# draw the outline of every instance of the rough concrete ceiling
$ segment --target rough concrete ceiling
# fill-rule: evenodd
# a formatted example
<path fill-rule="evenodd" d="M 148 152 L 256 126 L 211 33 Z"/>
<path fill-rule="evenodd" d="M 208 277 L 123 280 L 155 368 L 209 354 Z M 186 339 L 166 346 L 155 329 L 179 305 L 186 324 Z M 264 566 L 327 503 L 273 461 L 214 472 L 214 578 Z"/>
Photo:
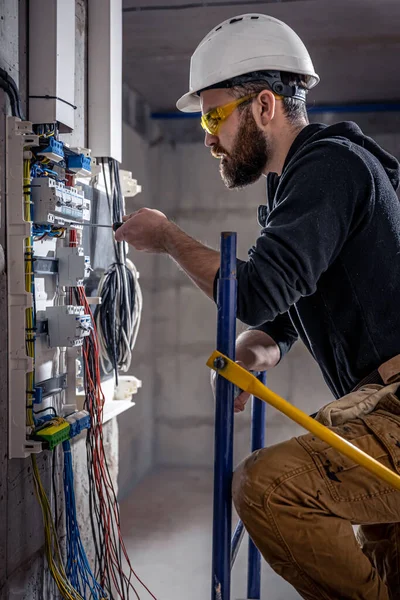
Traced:
<path fill-rule="evenodd" d="M 174 110 L 176 99 L 187 90 L 190 57 L 197 44 L 212 27 L 227 18 L 247 12 L 261 12 L 283 20 L 296 30 L 309 49 L 317 72 L 321 77 L 321 82 L 308 99 L 317 104 L 336 104 L 373 101 L 400 101 L 400 78 L 398 68 L 398 58 L 400 54 L 400 0 L 296 0 L 257 2 L 228 2 L 207 0 L 203 3 L 193 0 L 124 0 L 124 78 L 130 87 L 138 91 L 149 103 L 153 110 Z M 205 4 L 196 8 L 181 8 L 189 4 Z"/>

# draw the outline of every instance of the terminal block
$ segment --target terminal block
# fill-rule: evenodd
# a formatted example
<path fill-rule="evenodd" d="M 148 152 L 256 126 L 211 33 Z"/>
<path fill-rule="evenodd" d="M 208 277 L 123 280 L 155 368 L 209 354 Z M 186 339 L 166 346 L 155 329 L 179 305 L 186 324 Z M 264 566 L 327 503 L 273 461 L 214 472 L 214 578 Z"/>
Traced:
<path fill-rule="evenodd" d="M 42 441 L 46 443 L 48 449 L 52 450 L 58 445 L 64 441 L 70 439 L 70 424 L 65 420 L 64 422 L 57 424 L 49 424 L 33 434 L 34 439 Z"/>
<path fill-rule="evenodd" d="M 63 306 L 51 306 L 46 309 L 46 316 L 48 320 L 48 327 L 49 343 L 50 347 L 74 347 L 82 345 L 84 337 L 90 335 L 92 328 L 92 321 L 90 315 L 84 313 L 84 307 L 78 306 L 65 305 Z"/>
<path fill-rule="evenodd" d="M 31 184 L 33 208 L 34 213 L 33 218 L 34 223 L 39 224 L 56 224 L 61 226 L 65 223 L 80 223 L 84 221 L 90 221 L 90 200 L 86 199 L 83 192 L 73 187 L 69 187 L 51 178 L 45 177 L 33 178 Z"/>
<path fill-rule="evenodd" d="M 90 417 L 89 412 L 85 410 L 81 410 L 74 413 L 65 417 L 65 419 L 70 425 L 70 433 L 69 431 L 70 439 L 80 434 L 84 430 L 90 428 Z"/>
<path fill-rule="evenodd" d="M 90 267 L 90 261 L 89 257 L 85 256 L 83 248 L 79 247 L 72 247 L 60 246 L 57 247 L 56 256 L 58 260 L 58 269 L 59 285 L 62 286 L 75 287 L 81 285 L 85 277 L 89 277 Z"/>
<path fill-rule="evenodd" d="M 91 175 L 91 160 L 90 156 L 86 156 L 83 154 L 70 154 L 66 160 L 67 166 L 67 170 L 77 174 L 89 176 Z"/>
<path fill-rule="evenodd" d="M 44 149 L 39 152 L 37 152 L 37 156 L 42 156 L 54 162 L 58 163 L 64 159 L 64 146 L 63 142 L 55 140 L 54 137 L 50 137 L 48 141 L 48 145 Z"/>

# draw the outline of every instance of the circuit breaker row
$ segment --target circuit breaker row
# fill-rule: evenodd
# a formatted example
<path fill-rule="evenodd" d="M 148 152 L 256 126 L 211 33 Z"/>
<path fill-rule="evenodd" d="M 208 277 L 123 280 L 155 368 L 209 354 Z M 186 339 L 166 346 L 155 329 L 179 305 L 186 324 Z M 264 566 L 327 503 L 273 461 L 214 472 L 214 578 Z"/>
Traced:
<path fill-rule="evenodd" d="M 54 179 L 41 177 L 32 179 L 32 198 L 35 224 L 54 224 L 62 226 L 66 223 L 80 223 L 86 221 L 90 221 L 90 201 L 84 197 L 84 193 L 73 187 L 66 187 L 63 183 L 54 181 Z"/>

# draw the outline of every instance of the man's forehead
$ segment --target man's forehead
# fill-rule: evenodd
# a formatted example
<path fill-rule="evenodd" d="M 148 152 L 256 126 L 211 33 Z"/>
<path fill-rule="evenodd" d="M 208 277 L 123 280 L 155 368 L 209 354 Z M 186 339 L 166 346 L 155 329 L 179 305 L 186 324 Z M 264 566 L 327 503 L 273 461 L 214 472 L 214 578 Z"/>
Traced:
<path fill-rule="evenodd" d="M 233 99 L 231 93 L 226 89 L 217 89 L 212 89 L 201 92 L 200 97 L 201 109 L 203 114 L 208 112 L 213 109 L 229 102 Z"/>

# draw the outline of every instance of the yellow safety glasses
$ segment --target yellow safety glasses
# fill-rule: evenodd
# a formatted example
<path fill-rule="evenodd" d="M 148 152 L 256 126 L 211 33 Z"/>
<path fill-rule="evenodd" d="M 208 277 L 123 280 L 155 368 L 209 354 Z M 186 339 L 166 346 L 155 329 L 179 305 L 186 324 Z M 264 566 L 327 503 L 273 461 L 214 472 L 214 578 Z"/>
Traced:
<path fill-rule="evenodd" d="M 252 93 L 254 94 L 247 95 L 224 105 L 217 107 L 202 115 L 201 120 L 201 125 L 203 129 L 211 135 L 217 135 L 221 125 L 234 111 L 241 104 L 258 95 L 258 93 Z"/>

